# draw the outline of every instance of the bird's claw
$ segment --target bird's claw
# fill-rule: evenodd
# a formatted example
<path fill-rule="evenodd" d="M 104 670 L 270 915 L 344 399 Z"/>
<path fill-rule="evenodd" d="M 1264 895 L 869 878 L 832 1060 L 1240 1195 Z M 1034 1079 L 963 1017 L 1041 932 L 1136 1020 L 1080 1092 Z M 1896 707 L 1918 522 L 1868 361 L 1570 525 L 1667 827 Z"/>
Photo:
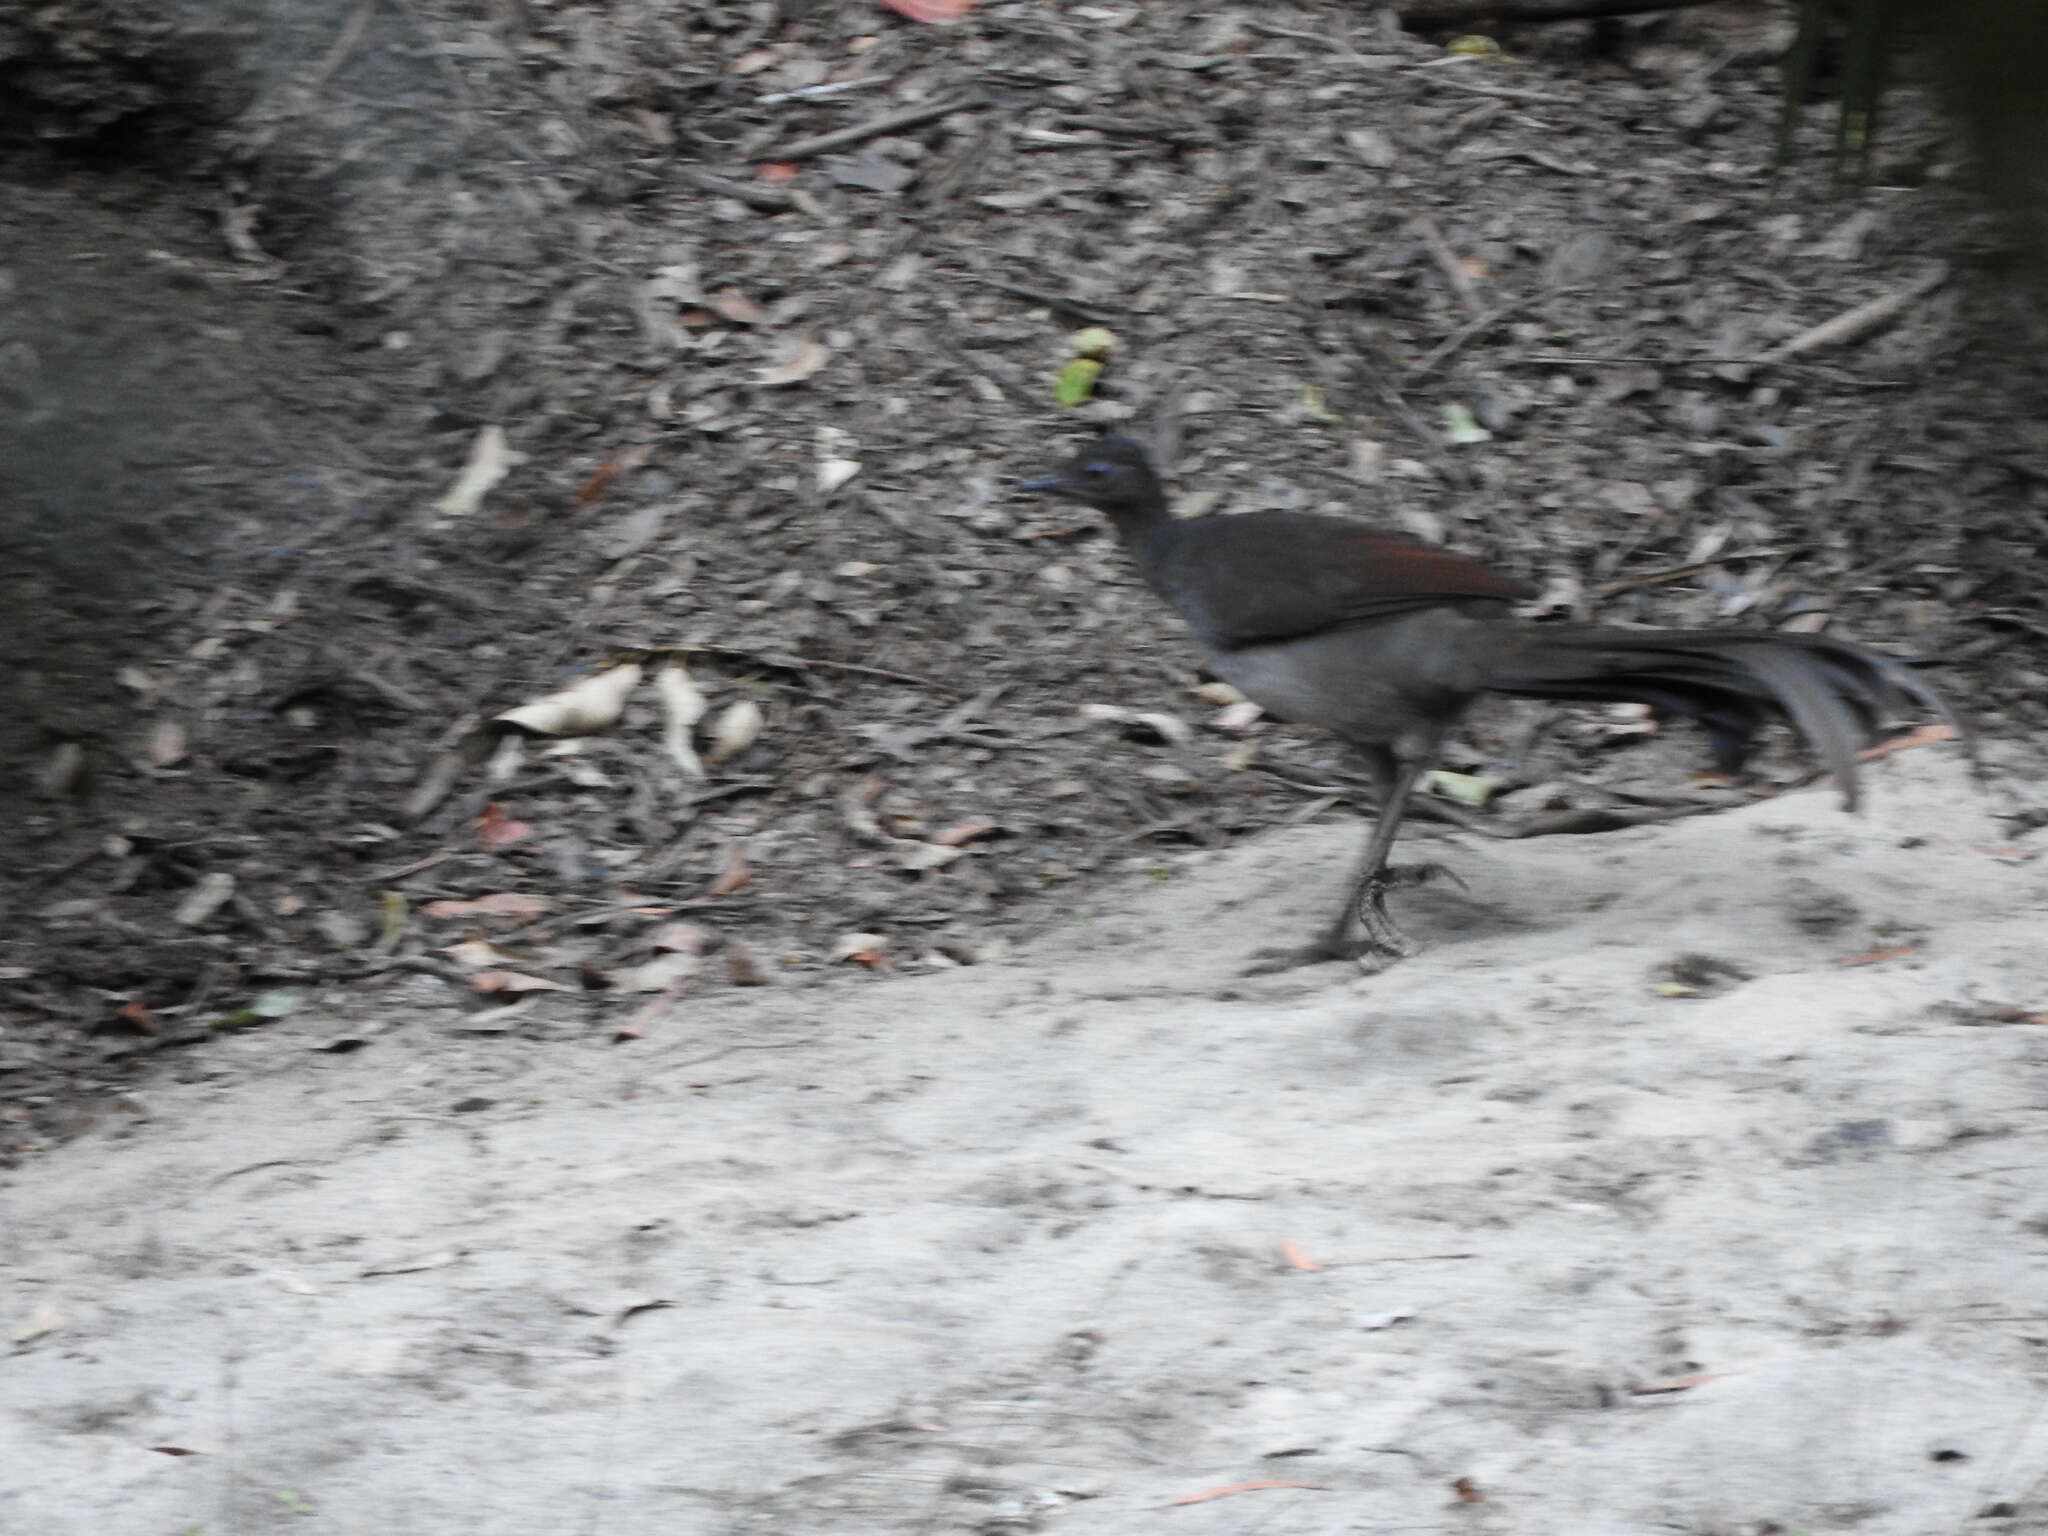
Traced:
<path fill-rule="evenodd" d="M 1420 946 L 1401 931 L 1386 909 L 1387 893 L 1396 888 L 1428 884 L 1439 879 L 1449 879 L 1461 889 L 1468 889 L 1465 881 L 1448 867 L 1434 862 L 1385 868 L 1358 890 L 1356 911 L 1348 913 L 1343 927 L 1306 946 L 1259 949 L 1241 974 L 1247 976 L 1267 975 L 1304 966 L 1339 961 L 1356 962 L 1363 974 L 1374 974 L 1417 952 Z M 1354 938 L 1348 933 L 1353 921 L 1363 931 Z"/>
<path fill-rule="evenodd" d="M 1269 975 L 1306 966 L 1341 961 L 1356 962 L 1364 973 L 1372 974 L 1412 952 L 1412 946 L 1397 935 L 1398 945 L 1390 946 L 1379 938 L 1358 938 L 1335 942 L 1324 940 L 1306 946 L 1264 948 L 1254 952 L 1250 962 L 1239 974 L 1246 977 Z"/>

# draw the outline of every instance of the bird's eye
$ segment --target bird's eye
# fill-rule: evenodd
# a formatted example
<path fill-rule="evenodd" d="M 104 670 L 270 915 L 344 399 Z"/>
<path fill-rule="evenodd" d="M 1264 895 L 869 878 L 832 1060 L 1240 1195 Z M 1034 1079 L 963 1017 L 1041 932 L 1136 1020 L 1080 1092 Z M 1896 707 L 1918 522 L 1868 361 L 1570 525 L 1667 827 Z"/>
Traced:
<path fill-rule="evenodd" d="M 1098 480 L 1107 478 L 1112 474 L 1113 468 L 1107 461 L 1091 461 L 1083 466 L 1083 475 L 1088 478 Z"/>

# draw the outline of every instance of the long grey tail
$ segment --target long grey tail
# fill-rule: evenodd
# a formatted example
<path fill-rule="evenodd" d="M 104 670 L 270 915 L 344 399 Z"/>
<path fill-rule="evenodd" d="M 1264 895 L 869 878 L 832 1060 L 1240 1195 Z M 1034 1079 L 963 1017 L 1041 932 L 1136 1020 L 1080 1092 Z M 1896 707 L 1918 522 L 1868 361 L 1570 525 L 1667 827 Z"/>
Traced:
<path fill-rule="evenodd" d="M 1586 701 L 1631 701 L 1698 722 L 1708 735 L 1715 764 L 1725 772 L 1738 772 L 1750 754 L 1758 727 L 1776 717 L 1790 721 L 1819 761 L 1833 773 L 1850 810 L 1859 805 L 1858 755 L 1885 728 L 1928 715 L 1951 726 L 1976 754 L 1969 732 L 1937 692 L 1900 661 L 1852 643 L 1823 636 L 1725 630 L 1691 631 L 1535 626 L 1521 631 L 1527 643 L 1505 658 L 1486 686 L 1514 696 Z"/>

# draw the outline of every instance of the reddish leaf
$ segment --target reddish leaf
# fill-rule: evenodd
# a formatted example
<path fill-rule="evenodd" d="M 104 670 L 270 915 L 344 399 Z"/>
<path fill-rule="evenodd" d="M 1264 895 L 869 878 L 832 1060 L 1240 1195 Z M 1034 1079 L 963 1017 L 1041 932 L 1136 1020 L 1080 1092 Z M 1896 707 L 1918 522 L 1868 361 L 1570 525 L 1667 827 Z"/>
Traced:
<path fill-rule="evenodd" d="M 479 841 L 487 847 L 504 847 L 534 836 L 533 826 L 512 818 L 501 805 L 491 803 L 486 805 L 475 826 Z"/>
<path fill-rule="evenodd" d="M 538 918 L 549 910 L 549 905 L 543 898 L 517 893 L 496 893 L 468 900 L 440 900 L 426 904 L 421 910 L 424 916 L 435 919 L 486 916 L 497 916 L 524 919 Z"/>
<path fill-rule="evenodd" d="M 1300 1245 L 1290 1240 L 1280 1240 L 1279 1247 L 1283 1258 L 1290 1268 L 1301 1271 L 1320 1271 L 1323 1267 L 1321 1263 L 1315 1259 Z"/>
<path fill-rule="evenodd" d="M 506 993 L 522 993 L 538 991 L 569 991 L 569 987 L 564 983 L 514 972 L 499 970 L 487 970 L 474 973 L 470 978 L 472 988 L 481 994 Z"/>
<path fill-rule="evenodd" d="M 1169 1500 L 1167 1507 L 1184 1506 L 1208 1501 L 1244 1492 L 1273 1489 L 1307 1489 L 1321 1491 L 1321 1486 L 1303 1482 L 1280 1480 L 1257 1480 L 1214 1488 Z"/>
<path fill-rule="evenodd" d="M 768 182 L 780 182 L 792 179 L 798 174 L 798 165 L 788 162 L 764 162 L 756 168 L 756 178 Z"/>
<path fill-rule="evenodd" d="M 974 0 L 879 0 L 883 6 L 916 21 L 931 23 L 941 23 L 959 20 L 971 7 Z"/>
<path fill-rule="evenodd" d="M 744 840 L 735 840 L 728 848 L 718 873 L 705 889 L 705 896 L 715 898 L 733 895 L 752 880 L 752 870 L 745 856 Z"/>

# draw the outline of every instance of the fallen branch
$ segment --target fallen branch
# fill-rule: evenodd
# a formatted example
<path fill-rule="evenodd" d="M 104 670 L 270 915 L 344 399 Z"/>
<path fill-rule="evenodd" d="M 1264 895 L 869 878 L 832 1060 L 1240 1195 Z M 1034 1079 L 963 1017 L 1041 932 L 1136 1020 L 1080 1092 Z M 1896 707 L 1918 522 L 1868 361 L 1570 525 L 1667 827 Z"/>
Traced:
<path fill-rule="evenodd" d="M 1892 324 L 1913 306 L 1946 282 L 1950 274 L 1947 265 L 1939 263 L 1905 287 L 1856 307 L 1802 333 L 1763 354 L 1760 362 L 1778 362 L 1826 348 L 1857 342 Z"/>
<path fill-rule="evenodd" d="M 1650 14 L 1705 5 L 1711 0 L 1396 0 L 1390 7 L 1403 23 L 1432 26 L 1484 21 L 1547 23 Z"/>
<path fill-rule="evenodd" d="M 955 112 L 975 109 L 987 105 L 985 99 L 973 93 L 930 103 L 798 141 L 755 157 L 768 162 L 791 162 L 810 158 L 940 119 Z"/>

